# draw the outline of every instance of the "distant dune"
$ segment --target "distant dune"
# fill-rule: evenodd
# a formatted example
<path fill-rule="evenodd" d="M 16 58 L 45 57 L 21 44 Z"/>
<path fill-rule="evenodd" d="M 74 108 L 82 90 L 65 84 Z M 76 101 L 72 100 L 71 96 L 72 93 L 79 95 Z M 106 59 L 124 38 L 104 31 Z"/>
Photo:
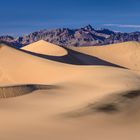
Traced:
<path fill-rule="evenodd" d="M 62 56 L 67 55 L 67 50 L 63 48 L 56 45 L 50 43 L 43 40 L 40 40 L 40 41 L 33 43 L 23 47 L 22 49 L 25 50 L 32 52 L 38 53 L 40 54 L 44 54 L 54 56 Z"/>
<path fill-rule="evenodd" d="M 135 70 L 140 70 L 140 43 L 138 42 L 124 42 L 126 43 L 121 43 L 109 45 L 104 46 L 90 47 L 71 47 L 71 49 L 82 53 L 97 57 L 106 61 L 108 61 L 127 68 Z"/>
<path fill-rule="evenodd" d="M 1 124 L 0 131 L 0 140 L 24 140 L 26 139 L 35 140 L 94 140 L 139 140 L 140 120 L 140 113 L 139 109 L 140 105 L 140 75 L 135 71 L 117 67 L 94 63 L 94 65 L 87 66 L 83 65 L 73 65 L 65 63 L 62 63 L 47 59 L 46 57 L 37 56 L 11 47 L 3 44 L 1 44 L 0 49 L 0 93 L 1 97 L 0 104 L 0 112 L 1 116 L 0 123 Z M 132 60 L 133 60 L 135 65 L 139 58 L 137 51 L 139 46 L 136 42 L 128 45 L 126 44 L 112 47 L 111 45 L 107 51 L 102 51 L 106 48 L 95 49 L 97 56 L 103 56 L 112 63 L 116 63 L 126 67 L 138 70 L 139 66 L 134 67 Z M 72 48 L 83 53 L 94 55 L 94 49 L 86 47 L 87 48 Z M 50 55 L 55 55 L 57 49 L 51 50 Z M 127 59 L 130 56 L 135 56 L 132 53 L 136 54 L 136 59 Z M 136 51 L 133 51 L 132 44 L 135 44 Z M 111 53 L 108 57 L 108 51 Z M 122 49 L 123 54 L 119 49 Z M 46 49 L 45 54 L 48 53 Z M 118 55 L 119 61 L 117 58 Z"/>
<path fill-rule="evenodd" d="M 83 65 L 98 65 L 111 66 L 120 67 L 120 66 L 106 61 L 93 56 L 90 56 L 76 51 L 70 50 L 72 49 L 62 47 L 49 43 L 45 41 L 42 40 L 35 43 L 33 43 L 27 46 L 21 48 L 21 50 L 25 50 L 24 51 L 35 56 L 39 56 L 39 57 L 58 62 L 66 63 L 66 64 Z M 62 55 L 61 51 L 66 52 L 68 52 L 64 55 Z"/>

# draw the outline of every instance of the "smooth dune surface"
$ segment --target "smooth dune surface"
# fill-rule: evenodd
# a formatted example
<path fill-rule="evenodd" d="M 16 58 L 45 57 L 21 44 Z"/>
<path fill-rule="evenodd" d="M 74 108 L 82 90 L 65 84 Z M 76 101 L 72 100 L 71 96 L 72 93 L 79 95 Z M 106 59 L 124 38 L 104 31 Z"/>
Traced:
<path fill-rule="evenodd" d="M 40 41 L 33 43 L 27 46 L 22 47 L 21 50 L 23 50 L 25 52 L 33 55 L 36 56 L 50 60 L 52 60 L 58 62 L 69 64 L 78 65 L 99 65 L 110 66 L 121 67 L 119 66 L 114 64 L 103 60 L 96 57 L 91 56 L 75 51 L 74 51 L 70 49 L 61 47 L 50 43 L 43 40 L 40 40 Z M 64 55 L 62 55 L 62 49 L 64 53 L 65 52 L 67 53 Z"/>
<path fill-rule="evenodd" d="M 63 48 L 54 44 L 47 42 L 43 40 L 40 40 L 40 41 L 30 44 L 26 46 L 22 47 L 22 49 L 28 51 L 41 54 L 45 54 L 55 56 L 63 56 L 67 54 L 67 50 L 66 50 Z"/>
<path fill-rule="evenodd" d="M 5 140 L 23 140 L 27 139 L 34 140 L 47 140 L 45 139 L 54 140 L 94 140 L 92 139 L 101 140 L 139 140 L 140 138 L 139 134 L 140 124 L 140 113 L 139 109 L 140 103 L 140 75 L 134 71 L 126 69 L 101 65 L 99 66 L 95 65 L 91 66 L 80 66 L 61 63 L 38 57 L 31 55 L 3 44 L 0 47 L 0 92 L 4 91 L 4 97 L 10 93 L 17 97 L 5 99 L 0 99 L 0 112 L 1 116 L 0 123 L 1 124 L 0 131 L 0 139 Z M 27 94 L 23 96 L 17 96 L 23 92 Z"/>
<path fill-rule="evenodd" d="M 134 42 L 135 41 L 131 42 L 127 42 L 115 44 L 102 46 L 92 47 L 72 47 L 70 48 L 76 51 L 80 52 L 93 56 L 95 56 L 99 58 L 124 67 L 134 70 L 140 70 L 140 43 L 138 42 Z"/>

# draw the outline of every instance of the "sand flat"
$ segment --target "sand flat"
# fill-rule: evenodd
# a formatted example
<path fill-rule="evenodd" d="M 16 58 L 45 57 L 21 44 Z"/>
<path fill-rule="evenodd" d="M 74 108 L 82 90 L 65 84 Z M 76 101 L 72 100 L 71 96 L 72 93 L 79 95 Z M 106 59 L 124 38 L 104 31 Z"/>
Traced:
<path fill-rule="evenodd" d="M 87 140 L 91 140 L 95 139 L 100 140 L 134 140 L 132 139 L 139 140 L 140 118 L 139 104 L 140 98 L 139 99 L 140 85 L 140 76 L 131 70 L 121 68 L 106 66 L 80 66 L 60 63 L 37 57 L 15 49 L 5 45 L 1 45 L 0 52 L 0 85 L 5 87 L 11 85 L 40 84 L 52 86 L 52 88 L 42 90 L 38 89 L 31 94 L 27 94 L 23 96 L 19 96 L 14 98 L 2 99 L 0 101 L 0 112 L 1 116 L 0 123 L 1 124 L 0 131 L 0 139 L 5 140 L 23 140 L 27 139 L 34 140 L 44 140 L 48 139 L 53 140 Z"/>

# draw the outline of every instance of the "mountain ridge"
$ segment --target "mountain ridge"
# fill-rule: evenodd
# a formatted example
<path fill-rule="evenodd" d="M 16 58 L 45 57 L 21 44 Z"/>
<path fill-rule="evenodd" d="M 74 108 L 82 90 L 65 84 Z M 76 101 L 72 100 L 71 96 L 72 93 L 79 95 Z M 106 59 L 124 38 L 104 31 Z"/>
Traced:
<path fill-rule="evenodd" d="M 140 32 L 125 33 L 119 32 L 115 32 L 111 30 L 107 29 L 94 29 L 91 25 L 87 25 L 87 26 L 81 28 L 75 29 L 64 28 L 52 29 L 46 29 L 34 32 L 27 35 L 15 38 L 11 36 L 0 36 L 0 42 L 5 42 L 12 46 L 17 47 L 15 48 L 20 48 L 27 45 L 35 42 L 40 40 L 44 40 L 57 45 L 66 47 L 73 46 L 95 46 L 102 45 L 111 44 L 129 41 L 136 41 L 140 42 Z"/>

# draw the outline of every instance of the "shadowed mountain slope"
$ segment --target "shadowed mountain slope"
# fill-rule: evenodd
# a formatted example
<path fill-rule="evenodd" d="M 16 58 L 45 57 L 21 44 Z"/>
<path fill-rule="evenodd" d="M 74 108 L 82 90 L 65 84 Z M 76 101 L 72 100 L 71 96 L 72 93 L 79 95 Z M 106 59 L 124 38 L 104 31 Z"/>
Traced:
<path fill-rule="evenodd" d="M 30 35 L 26 35 L 19 37 L 15 38 L 10 36 L 0 36 L 0 41 L 4 41 L 15 47 L 19 48 L 24 46 L 35 42 L 40 40 L 44 40 L 51 43 L 61 46 L 94 46 L 99 45 L 97 46 L 108 44 L 112 44 L 121 42 L 132 41 L 140 41 L 140 32 L 125 33 L 117 32 L 112 31 L 108 29 L 94 29 L 91 25 L 87 25 L 87 26 L 80 28 L 76 29 L 62 28 L 47 30 L 47 29 L 34 32 L 29 34 Z"/>

